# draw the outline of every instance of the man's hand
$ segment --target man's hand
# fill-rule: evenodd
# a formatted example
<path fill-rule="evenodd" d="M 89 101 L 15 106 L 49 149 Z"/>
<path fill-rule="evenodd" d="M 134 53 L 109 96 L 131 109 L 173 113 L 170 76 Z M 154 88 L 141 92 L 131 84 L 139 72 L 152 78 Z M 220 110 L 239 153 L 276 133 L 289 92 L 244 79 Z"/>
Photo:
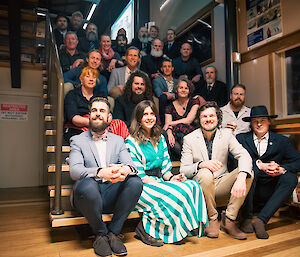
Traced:
<path fill-rule="evenodd" d="M 273 176 L 273 177 L 281 175 L 285 173 L 285 169 L 284 168 L 279 166 L 280 167 L 274 170 L 269 170 L 265 171 L 268 175 Z"/>
<path fill-rule="evenodd" d="M 260 160 L 256 160 L 258 161 L 256 163 L 259 169 L 267 173 L 267 174 L 272 173 L 280 168 L 280 165 L 273 161 L 272 161 L 268 163 L 264 163 Z"/>
<path fill-rule="evenodd" d="M 187 180 L 186 176 L 184 174 L 180 173 L 181 174 L 178 174 L 172 177 L 170 181 L 183 181 L 183 182 Z"/>
<path fill-rule="evenodd" d="M 237 127 L 237 125 L 233 122 L 231 123 L 227 123 L 225 127 L 226 128 L 228 128 L 232 130 L 233 133 L 236 129 Z"/>
<path fill-rule="evenodd" d="M 205 168 L 206 168 L 213 172 L 217 172 L 223 165 L 220 161 L 216 160 L 208 160 L 206 161 L 202 161 L 199 166 L 200 169 Z"/>
<path fill-rule="evenodd" d="M 197 75 L 192 78 L 192 82 L 198 82 L 200 80 L 201 76 L 202 75 L 197 74 L 199 75 Z"/>
<path fill-rule="evenodd" d="M 240 172 L 238 175 L 236 180 L 231 190 L 231 191 L 232 196 L 239 198 L 245 196 L 246 194 L 246 182 L 247 174 L 244 172 Z"/>
<path fill-rule="evenodd" d="M 155 72 L 157 73 L 151 74 L 151 78 L 155 79 L 160 77 L 163 75 L 159 72 Z"/>
<path fill-rule="evenodd" d="M 121 173 L 119 171 L 119 167 L 107 167 L 105 168 L 101 168 L 98 173 L 97 176 L 102 178 L 108 181 L 110 181 L 114 183 L 122 180 L 119 179 L 123 179 L 121 177 Z"/>
<path fill-rule="evenodd" d="M 142 181 L 144 184 L 153 183 L 157 182 L 154 177 L 150 176 L 144 176 L 146 177 L 142 178 Z"/>
<path fill-rule="evenodd" d="M 70 69 L 72 69 L 79 66 L 83 61 L 84 63 L 84 60 L 82 59 L 78 59 L 74 61 L 74 62 L 70 67 Z"/>
<path fill-rule="evenodd" d="M 175 94 L 173 93 L 168 92 L 164 92 L 162 93 L 166 95 L 168 100 L 172 100 L 174 98 Z"/>

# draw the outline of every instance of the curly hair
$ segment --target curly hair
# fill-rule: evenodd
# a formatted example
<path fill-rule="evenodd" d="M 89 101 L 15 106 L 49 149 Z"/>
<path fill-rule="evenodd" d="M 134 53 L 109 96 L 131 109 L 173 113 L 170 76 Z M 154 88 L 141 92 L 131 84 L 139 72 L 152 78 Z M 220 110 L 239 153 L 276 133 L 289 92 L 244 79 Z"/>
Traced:
<path fill-rule="evenodd" d="M 144 114 L 144 110 L 148 107 L 150 107 L 153 111 L 155 115 L 156 119 L 156 124 L 152 127 L 150 136 L 157 144 L 161 136 L 161 129 L 160 125 L 159 114 L 157 109 L 153 101 L 148 100 L 144 100 L 137 104 L 133 112 L 131 125 L 130 128 L 130 133 L 132 137 L 136 139 L 139 144 L 144 144 L 146 143 L 148 139 L 145 135 L 144 130 L 142 127 L 141 122 L 142 119 Z"/>
<path fill-rule="evenodd" d="M 200 120 L 200 116 L 203 111 L 209 108 L 215 108 L 216 112 L 216 113 L 218 120 L 217 128 L 220 128 L 222 123 L 222 119 L 223 115 L 222 116 L 222 111 L 215 101 L 208 101 L 199 108 L 198 113 L 200 115 L 196 115 L 196 116 L 198 120 L 198 122 L 200 125 L 201 126 Z"/>
<path fill-rule="evenodd" d="M 124 92 L 123 96 L 127 102 L 131 102 L 132 98 L 132 93 L 133 95 L 132 89 L 132 85 L 135 77 L 140 77 L 144 80 L 145 88 L 145 100 L 148 100 L 153 101 L 153 94 L 152 85 L 148 76 L 143 72 L 138 70 L 138 71 L 135 72 L 131 74 L 127 81 L 125 85 Z"/>
<path fill-rule="evenodd" d="M 185 78 L 180 78 L 178 82 L 174 87 L 175 98 L 178 99 L 178 90 L 179 84 L 181 81 L 186 83 L 189 89 L 189 97 L 191 96 L 194 90 L 194 85 L 191 80 L 189 80 Z"/>

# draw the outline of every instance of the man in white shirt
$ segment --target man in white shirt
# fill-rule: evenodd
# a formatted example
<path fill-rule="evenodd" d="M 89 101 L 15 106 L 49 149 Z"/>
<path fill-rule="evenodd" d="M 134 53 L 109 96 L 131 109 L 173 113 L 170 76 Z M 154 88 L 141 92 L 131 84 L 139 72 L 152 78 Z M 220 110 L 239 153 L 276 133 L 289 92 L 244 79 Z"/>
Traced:
<path fill-rule="evenodd" d="M 71 138 L 70 165 L 70 176 L 76 182 L 73 188 L 73 204 L 88 221 L 96 237 L 93 245 L 95 253 L 101 256 L 111 256 L 113 252 L 116 256 L 126 255 L 127 251 L 125 246 L 117 236 L 121 231 L 123 225 L 129 214 L 133 211 L 142 191 L 143 184 L 140 178 L 136 175 L 137 171 L 126 148 L 122 137 L 106 132 L 107 127 L 111 121 L 112 117 L 109 104 L 107 98 L 96 97 L 91 100 L 89 106 L 90 111 L 89 124 L 89 130 Z M 113 213 L 112 221 L 108 224 L 103 222 L 102 217 L 102 213 Z"/>
<path fill-rule="evenodd" d="M 231 88 L 230 99 L 230 100 L 227 105 L 226 105 L 221 108 L 223 116 L 222 125 L 223 128 L 230 128 L 233 132 L 234 135 L 241 133 L 244 133 L 250 131 L 250 122 L 246 122 L 241 119 L 250 115 L 250 108 L 244 105 L 245 101 L 246 88 L 244 85 L 240 84 L 236 84 Z"/>
<path fill-rule="evenodd" d="M 115 99 L 122 95 L 124 90 L 124 87 L 127 81 L 131 74 L 138 70 L 138 66 L 140 62 L 140 53 L 139 49 L 133 46 L 132 46 L 127 49 L 125 57 L 126 62 L 126 66 L 120 68 L 116 68 L 112 70 L 108 84 L 108 89 L 109 95 L 113 97 Z"/>
<path fill-rule="evenodd" d="M 277 115 L 269 115 L 266 106 L 255 106 L 251 108 L 251 112 L 249 117 L 244 117 L 243 120 L 247 122 L 251 122 L 252 131 L 246 133 L 238 134 L 237 139 L 249 153 L 252 157 L 253 169 L 255 173 L 253 182 L 250 190 L 242 208 L 242 216 L 244 220 L 241 225 L 241 230 L 247 233 L 251 233 L 255 231 L 257 238 L 266 240 L 269 236 L 266 231 L 265 226 L 284 201 L 291 195 L 298 182 L 297 173 L 300 169 L 300 154 L 292 145 L 287 137 L 269 131 L 271 123 L 271 119 L 277 117 Z M 259 212 L 256 219 L 252 222 L 253 212 L 254 210 Z"/>

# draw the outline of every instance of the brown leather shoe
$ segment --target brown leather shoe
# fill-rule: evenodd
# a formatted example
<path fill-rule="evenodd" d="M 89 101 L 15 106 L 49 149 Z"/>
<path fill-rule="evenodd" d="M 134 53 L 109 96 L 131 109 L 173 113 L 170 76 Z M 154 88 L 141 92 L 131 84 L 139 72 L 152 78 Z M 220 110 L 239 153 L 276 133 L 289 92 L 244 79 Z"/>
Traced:
<path fill-rule="evenodd" d="M 240 230 L 245 233 L 253 233 L 254 231 L 252 223 L 252 219 L 245 219 L 241 224 L 240 226 Z"/>
<path fill-rule="evenodd" d="M 163 240 L 159 239 L 157 239 L 153 237 L 146 233 L 143 226 L 142 221 L 140 221 L 135 230 L 137 237 L 141 239 L 145 244 L 158 247 L 163 246 L 164 244 Z"/>
<path fill-rule="evenodd" d="M 257 218 L 256 218 L 253 224 L 253 227 L 256 234 L 257 238 L 262 239 L 268 239 L 269 237 L 269 236 L 265 229 L 265 225 L 263 221 L 261 219 Z"/>
<path fill-rule="evenodd" d="M 216 220 L 210 220 L 209 222 L 209 226 L 205 228 L 206 236 L 210 238 L 218 238 L 219 234 L 220 225 L 218 221 L 218 219 L 214 219 Z"/>
<path fill-rule="evenodd" d="M 222 230 L 228 234 L 232 237 L 239 240 L 245 240 L 247 239 L 246 234 L 241 231 L 236 225 L 235 222 L 226 217 L 226 216 L 225 212 L 222 212 L 221 215 L 221 230 Z"/>

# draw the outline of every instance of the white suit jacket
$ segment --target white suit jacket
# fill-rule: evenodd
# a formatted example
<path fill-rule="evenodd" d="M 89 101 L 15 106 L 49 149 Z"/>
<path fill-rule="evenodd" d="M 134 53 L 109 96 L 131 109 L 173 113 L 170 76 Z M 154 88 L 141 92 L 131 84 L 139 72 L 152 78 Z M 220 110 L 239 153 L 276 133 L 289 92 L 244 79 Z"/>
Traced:
<path fill-rule="evenodd" d="M 249 154 L 245 148 L 240 144 L 232 133 L 230 129 L 217 129 L 213 142 L 212 151 L 212 155 L 211 159 L 220 161 L 223 165 L 220 170 L 214 173 L 215 178 L 219 177 L 228 172 L 227 166 L 228 152 L 230 152 L 238 161 L 238 165 L 239 171 L 243 171 L 248 173 L 252 176 L 253 175 L 252 168 L 252 160 Z M 183 138 L 183 144 L 181 162 L 180 172 L 184 173 L 189 179 L 196 175 L 198 171 L 197 168 L 199 162 L 209 160 L 208 152 L 203 134 L 200 128 L 187 135 Z"/>

